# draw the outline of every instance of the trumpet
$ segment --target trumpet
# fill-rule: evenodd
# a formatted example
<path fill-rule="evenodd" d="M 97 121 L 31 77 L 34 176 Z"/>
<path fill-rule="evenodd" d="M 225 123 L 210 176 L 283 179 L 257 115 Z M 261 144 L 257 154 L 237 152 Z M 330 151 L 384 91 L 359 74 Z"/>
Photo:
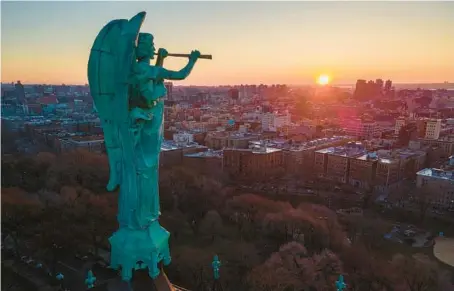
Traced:
<path fill-rule="evenodd" d="M 191 55 L 189 54 L 184 54 L 172 53 L 168 53 L 168 56 L 173 57 L 183 57 L 187 58 Z M 199 59 L 205 59 L 212 60 L 212 55 L 201 55 L 200 54 Z M 155 53 L 155 55 L 158 55 L 158 53 Z"/>

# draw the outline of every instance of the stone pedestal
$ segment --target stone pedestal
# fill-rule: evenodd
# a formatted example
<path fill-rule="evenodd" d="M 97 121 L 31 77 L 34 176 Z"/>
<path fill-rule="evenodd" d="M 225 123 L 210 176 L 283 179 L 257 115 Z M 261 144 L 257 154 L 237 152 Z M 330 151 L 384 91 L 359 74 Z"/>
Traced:
<path fill-rule="evenodd" d="M 98 289 L 94 290 L 105 291 L 177 291 L 170 282 L 162 269 L 160 273 L 155 279 L 151 279 L 145 270 L 140 270 L 135 272 L 132 280 L 129 282 L 124 281 L 119 278 L 112 279 L 104 286 L 98 286 Z"/>
<path fill-rule="evenodd" d="M 127 228 L 121 228 L 111 236 L 109 240 L 111 245 L 111 268 L 117 270 L 121 268 L 121 276 L 123 281 L 131 281 L 134 270 L 148 269 L 148 273 L 151 279 L 156 279 L 160 273 L 159 266 L 161 262 L 165 265 L 169 265 L 171 260 L 168 241 L 170 236 L 169 232 L 162 227 L 156 219 L 145 229 L 136 230 Z"/>

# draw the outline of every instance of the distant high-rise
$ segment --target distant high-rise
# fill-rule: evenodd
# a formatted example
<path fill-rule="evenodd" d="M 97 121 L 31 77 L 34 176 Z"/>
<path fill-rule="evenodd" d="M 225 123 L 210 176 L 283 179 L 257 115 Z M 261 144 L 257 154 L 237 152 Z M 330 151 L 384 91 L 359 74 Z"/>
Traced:
<path fill-rule="evenodd" d="M 366 80 L 360 79 L 358 79 L 356 83 L 354 95 L 355 99 L 360 100 L 362 100 L 366 98 L 367 92 L 367 84 Z"/>
<path fill-rule="evenodd" d="M 385 83 L 384 91 L 385 90 L 387 92 L 389 92 L 391 90 L 392 86 L 392 82 L 391 80 L 387 80 Z"/>
<path fill-rule="evenodd" d="M 173 83 L 171 82 L 165 82 L 164 84 L 166 88 L 166 94 L 165 99 L 169 101 L 173 101 Z"/>
<path fill-rule="evenodd" d="M 239 90 L 237 89 L 230 89 L 229 92 L 229 97 L 234 100 L 237 100 L 239 97 Z"/>
<path fill-rule="evenodd" d="M 358 79 L 360 80 L 357 80 L 355 89 L 354 96 L 355 99 L 364 101 L 379 98 L 383 96 L 383 80 L 381 79 L 376 79 L 376 81 L 371 80 L 367 81 L 362 79 Z M 385 86 L 385 92 L 386 90 L 386 84 Z"/>
<path fill-rule="evenodd" d="M 380 91 L 380 93 L 383 89 L 384 81 L 381 79 L 376 79 L 376 85 Z"/>
<path fill-rule="evenodd" d="M 25 101 L 25 90 L 23 85 L 22 85 L 20 81 L 16 81 L 18 82 L 15 85 L 15 95 L 17 99 L 18 100 L 22 102 Z"/>

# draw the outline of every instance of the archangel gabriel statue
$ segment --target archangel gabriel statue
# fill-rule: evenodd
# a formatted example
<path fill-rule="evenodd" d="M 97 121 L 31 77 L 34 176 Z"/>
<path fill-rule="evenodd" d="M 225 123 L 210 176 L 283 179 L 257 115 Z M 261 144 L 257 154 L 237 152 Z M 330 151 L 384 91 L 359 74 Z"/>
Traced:
<path fill-rule="evenodd" d="M 158 264 L 169 265 L 171 258 L 168 244 L 169 234 L 158 222 L 160 212 L 158 186 L 159 157 L 163 133 L 163 120 L 164 102 L 162 98 L 166 95 L 164 80 L 183 80 L 188 76 L 200 55 L 199 51 L 192 51 L 187 65 L 179 71 L 171 71 L 163 68 L 163 60 L 168 54 L 165 49 L 158 49 L 156 64 L 150 66 L 150 61 L 154 59 L 155 51 L 152 33 L 138 33 L 147 13 L 141 12 L 129 20 L 123 19 L 113 20 L 103 27 L 93 43 L 88 64 L 88 77 L 91 93 L 102 124 L 110 169 L 110 177 L 107 187 L 110 192 L 120 187 L 118 211 L 119 229 L 110 237 L 111 251 L 111 268 L 120 269 L 123 281 L 130 281 L 134 270 L 147 268 L 151 278 L 156 278 L 160 273 Z"/>

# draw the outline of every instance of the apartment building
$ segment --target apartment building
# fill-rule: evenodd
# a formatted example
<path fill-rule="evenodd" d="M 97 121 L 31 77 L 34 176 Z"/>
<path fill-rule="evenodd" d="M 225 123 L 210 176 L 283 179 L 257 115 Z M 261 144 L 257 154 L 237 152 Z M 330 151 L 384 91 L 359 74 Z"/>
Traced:
<path fill-rule="evenodd" d="M 416 139 L 418 140 L 413 140 L 409 142 L 409 147 L 413 149 L 421 149 L 424 147 L 437 147 L 441 149 L 442 155 L 441 157 L 446 159 L 453 155 L 454 153 L 454 141 L 437 139 L 436 140 L 432 139 Z"/>
<path fill-rule="evenodd" d="M 388 193 L 390 190 L 398 188 L 401 184 L 400 182 L 407 179 L 412 180 L 416 178 L 416 172 L 424 168 L 427 157 L 427 152 L 422 150 L 402 149 L 395 150 L 383 150 L 377 151 L 378 160 L 374 185 L 379 192 Z"/>
<path fill-rule="evenodd" d="M 282 150 L 264 146 L 258 150 L 254 149 L 225 149 L 223 153 L 223 163 L 224 171 L 233 179 L 241 179 L 261 181 L 267 180 L 278 176 L 282 174 L 284 170 L 283 165 L 283 155 Z"/>
<path fill-rule="evenodd" d="M 393 154 L 401 160 L 400 165 L 399 179 L 410 179 L 412 180 L 416 178 L 416 172 L 417 172 L 425 167 L 426 160 L 428 155 L 426 151 L 421 150 L 399 149 L 395 150 Z"/>
<path fill-rule="evenodd" d="M 314 152 L 314 165 L 313 167 L 315 175 L 319 178 L 324 178 L 326 175 L 327 169 L 328 157 L 327 153 L 333 148 L 329 148 L 327 149 L 322 149 Z"/>
<path fill-rule="evenodd" d="M 431 119 L 426 121 L 426 127 L 425 134 L 424 138 L 427 139 L 437 140 L 439 138 L 441 129 L 441 119 Z"/>
<path fill-rule="evenodd" d="M 338 152 L 336 148 L 332 151 L 327 153 L 328 157 L 327 166 L 327 170 L 325 175 L 325 179 L 326 178 L 333 181 L 342 183 L 346 183 L 348 179 L 349 165 L 349 156 L 345 152 L 341 151 Z"/>
<path fill-rule="evenodd" d="M 285 169 L 287 174 L 300 174 L 305 176 L 311 172 L 313 166 L 315 147 L 302 148 L 294 147 L 289 148 L 283 151 Z"/>
<path fill-rule="evenodd" d="M 286 168 L 286 173 L 291 173 L 296 174 L 300 173 L 306 176 L 310 175 L 311 176 L 313 175 L 315 153 L 318 150 L 329 147 L 333 147 L 346 145 L 346 144 L 355 140 L 355 137 L 345 136 L 332 136 L 334 137 L 315 139 L 310 141 L 294 144 L 293 144 L 288 148 L 283 148 L 284 154 L 284 161 Z"/>
<path fill-rule="evenodd" d="M 410 124 L 414 124 L 417 130 L 416 135 L 420 138 L 435 140 L 439 138 L 441 131 L 441 119 L 437 119 L 419 118 L 420 119 L 410 118 L 401 117 L 396 119 L 395 128 L 395 134 L 399 134 L 401 128 L 406 125 Z"/>
<path fill-rule="evenodd" d="M 443 169 L 427 168 L 422 170 L 417 173 L 417 187 L 426 190 L 424 193 L 418 193 L 421 195 L 430 195 L 429 197 L 425 198 L 430 200 L 433 205 L 443 208 L 447 208 L 454 209 L 454 173 L 453 169 Z"/>
<path fill-rule="evenodd" d="M 194 153 L 203 152 L 208 150 L 207 147 L 200 145 L 195 142 L 182 143 L 178 143 L 172 140 L 164 140 L 161 145 L 160 159 L 159 161 L 161 167 L 169 167 L 182 164 L 184 155 Z"/>
<path fill-rule="evenodd" d="M 398 187 L 398 183 L 400 180 L 400 162 L 401 162 L 399 158 L 394 158 L 390 157 L 388 158 L 379 158 L 377 163 L 375 180 L 374 185 L 375 183 L 375 189 L 379 192 L 386 193 L 390 190 Z"/>
<path fill-rule="evenodd" d="M 219 150 L 224 148 L 228 148 L 247 149 L 251 141 L 257 141 L 261 138 L 259 134 L 244 133 L 236 132 L 227 132 L 211 132 L 207 133 L 205 140 L 206 145 L 210 148 L 215 150 Z"/>
<path fill-rule="evenodd" d="M 90 136 L 75 136 L 63 138 L 59 140 L 59 146 L 58 152 L 66 152 L 78 149 L 82 149 L 87 150 L 91 152 L 101 153 L 105 152 L 105 147 L 104 136 L 100 135 L 98 136 L 94 136 L 88 135 Z"/>
<path fill-rule="evenodd" d="M 223 151 L 216 151 L 209 150 L 205 151 L 184 154 L 183 157 L 182 164 L 188 169 L 192 169 L 196 173 L 203 176 L 207 176 L 215 179 L 219 181 L 223 180 L 223 165 L 222 167 L 223 159 Z"/>
<path fill-rule="evenodd" d="M 289 112 L 281 113 L 274 112 L 272 113 L 266 113 L 262 114 L 262 129 L 265 131 L 276 131 L 291 124 L 291 116 Z"/>
<path fill-rule="evenodd" d="M 369 153 L 356 157 L 350 158 L 350 162 L 348 179 L 348 183 L 353 186 L 363 189 L 371 189 L 371 187 L 374 187 L 376 171 L 377 170 L 378 158 L 375 153 Z"/>
<path fill-rule="evenodd" d="M 314 163 L 314 170 L 318 177 L 322 177 L 336 182 L 343 183 L 347 183 L 349 178 L 350 158 L 355 158 L 365 154 L 366 152 L 363 146 L 359 143 L 354 143 L 352 142 L 342 147 L 333 147 L 319 150 L 315 152 Z"/>
<path fill-rule="evenodd" d="M 370 139 L 380 137 L 381 133 L 381 129 L 378 123 L 374 121 L 369 121 L 358 119 L 352 120 L 345 120 L 341 123 L 347 135 L 354 136 L 360 139 Z"/>
<path fill-rule="evenodd" d="M 394 133 L 397 135 L 398 135 L 402 127 L 406 125 L 407 123 L 407 119 L 404 117 L 399 117 L 396 121 L 394 129 Z"/>

